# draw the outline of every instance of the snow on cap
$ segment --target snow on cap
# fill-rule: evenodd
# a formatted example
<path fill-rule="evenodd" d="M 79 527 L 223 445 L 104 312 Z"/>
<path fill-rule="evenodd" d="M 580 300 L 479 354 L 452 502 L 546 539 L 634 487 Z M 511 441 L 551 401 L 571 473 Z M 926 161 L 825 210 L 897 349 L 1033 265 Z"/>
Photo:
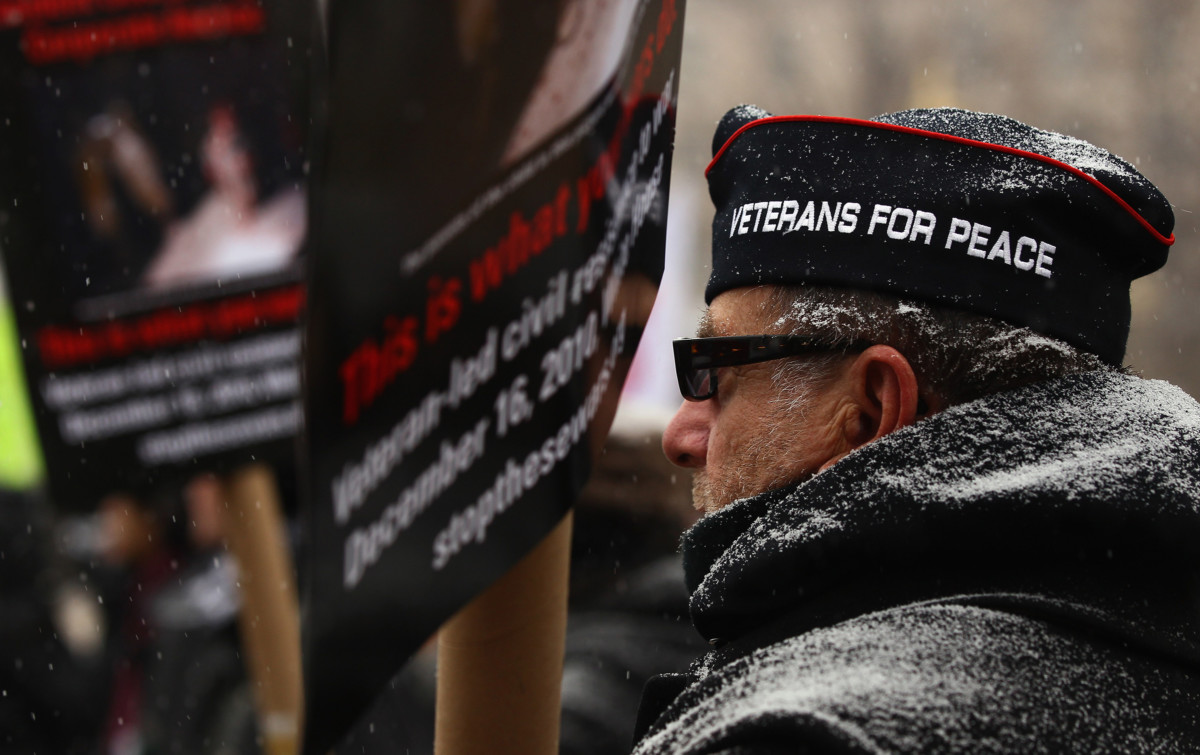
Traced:
<path fill-rule="evenodd" d="M 1007 117 L 948 108 L 907 110 L 866 120 L 809 116 L 774 116 L 754 106 L 739 106 L 726 113 L 714 135 L 714 156 L 706 172 L 714 206 L 712 271 L 706 290 L 706 302 L 729 289 L 749 285 L 811 282 L 882 291 L 1000 318 L 1062 340 L 1117 365 L 1123 359 L 1130 321 L 1129 282 L 1162 267 L 1174 238 L 1171 206 L 1159 190 L 1125 161 L 1082 140 L 1031 127 Z"/>

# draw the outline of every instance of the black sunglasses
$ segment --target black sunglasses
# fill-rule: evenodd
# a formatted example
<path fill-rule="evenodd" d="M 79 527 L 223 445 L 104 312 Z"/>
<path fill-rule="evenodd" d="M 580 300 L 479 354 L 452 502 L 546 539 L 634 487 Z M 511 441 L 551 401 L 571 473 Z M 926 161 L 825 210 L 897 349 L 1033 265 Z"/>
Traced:
<path fill-rule="evenodd" d="M 864 342 L 839 343 L 827 338 L 793 335 L 758 335 L 702 338 L 682 338 L 672 341 L 678 381 L 681 393 L 687 401 L 700 401 L 708 399 L 717 394 L 717 368 L 763 362 L 820 351 L 851 351 L 866 349 L 871 344 Z"/>

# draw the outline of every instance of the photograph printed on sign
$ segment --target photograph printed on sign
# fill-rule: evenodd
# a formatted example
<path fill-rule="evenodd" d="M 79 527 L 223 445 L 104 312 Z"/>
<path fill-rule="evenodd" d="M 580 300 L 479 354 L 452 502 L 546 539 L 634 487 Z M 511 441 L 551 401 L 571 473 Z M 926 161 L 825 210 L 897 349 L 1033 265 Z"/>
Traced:
<path fill-rule="evenodd" d="M 259 455 L 290 463 L 291 441 L 300 425 L 298 321 L 303 300 L 302 242 L 306 233 L 306 71 L 291 64 L 304 47 L 302 12 L 234 0 L 213 4 L 153 2 L 126 5 L 29 2 L 13 5 L 0 26 L 6 64 L 1 79 L 8 132 L 0 159 L 16 192 L 3 257 L 23 339 L 26 370 L 58 505 L 68 509 L 91 509 L 98 494 L 114 489 L 145 490 L 199 460 L 209 468 Z"/>

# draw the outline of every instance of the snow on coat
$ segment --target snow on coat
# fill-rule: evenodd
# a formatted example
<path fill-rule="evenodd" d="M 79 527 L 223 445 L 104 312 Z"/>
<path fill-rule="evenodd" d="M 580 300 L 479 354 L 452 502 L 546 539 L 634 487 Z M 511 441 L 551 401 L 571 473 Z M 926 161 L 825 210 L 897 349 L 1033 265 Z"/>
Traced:
<path fill-rule="evenodd" d="M 861 448 L 822 473 L 797 486 L 741 500 L 700 521 L 683 538 L 694 624 L 716 647 L 686 675 L 661 678 L 647 687 L 638 753 L 796 752 L 1200 752 L 1200 405 L 1171 385 L 1113 372 L 1096 372 L 1055 380 L 956 406 Z"/>

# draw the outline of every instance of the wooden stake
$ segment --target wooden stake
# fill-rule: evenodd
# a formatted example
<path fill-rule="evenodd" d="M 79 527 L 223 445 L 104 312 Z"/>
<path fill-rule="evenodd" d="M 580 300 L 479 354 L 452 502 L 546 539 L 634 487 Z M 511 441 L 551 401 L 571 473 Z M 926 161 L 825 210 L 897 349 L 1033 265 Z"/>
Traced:
<path fill-rule="evenodd" d="M 247 668 L 255 694 L 260 734 L 263 738 L 265 755 L 293 755 L 297 754 L 303 701 L 302 688 L 298 601 L 293 561 L 288 543 L 274 474 L 265 464 L 255 464 L 237 470 L 227 482 L 226 536 L 229 549 L 237 561 L 242 605 L 238 621 Z"/>
<path fill-rule="evenodd" d="M 439 635 L 438 680 L 434 755 L 469 755 L 488 754 L 552 755 L 558 752 L 562 669 L 565 638 L 572 516 L 569 512 L 555 529 L 516 566 L 444 625 Z"/>

